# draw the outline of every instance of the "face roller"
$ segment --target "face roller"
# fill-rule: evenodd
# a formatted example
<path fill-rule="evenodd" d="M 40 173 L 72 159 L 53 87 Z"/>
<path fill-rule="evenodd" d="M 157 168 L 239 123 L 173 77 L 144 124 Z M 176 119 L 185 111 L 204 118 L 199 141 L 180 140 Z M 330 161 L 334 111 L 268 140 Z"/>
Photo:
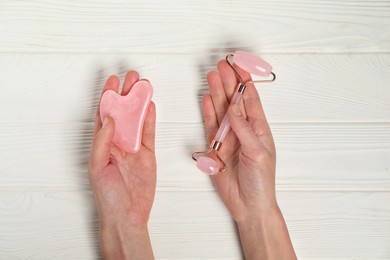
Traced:
<path fill-rule="evenodd" d="M 237 76 L 239 80 L 239 83 L 231 101 L 230 104 L 239 104 L 243 93 L 244 93 L 248 83 L 273 82 L 277 76 L 272 72 L 272 68 L 268 63 L 257 56 L 247 52 L 237 51 L 233 54 L 229 54 L 226 56 L 226 60 Z M 192 155 L 193 160 L 197 161 L 197 167 L 203 172 L 209 175 L 214 175 L 220 172 L 226 171 L 226 165 L 218 154 L 224 139 L 230 128 L 230 123 L 227 114 L 225 115 L 213 141 L 212 141 L 208 150 L 200 152 L 194 152 Z M 233 63 L 248 73 L 264 77 L 272 76 L 271 79 L 252 81 L 243 82 L 242 78 L 238 71 L 233 67 Z M 216 160 L 208 156 L 213 151 L 215 152 Z M 229 58 L 232 58 L 232 63 L 230 62 Z"/>

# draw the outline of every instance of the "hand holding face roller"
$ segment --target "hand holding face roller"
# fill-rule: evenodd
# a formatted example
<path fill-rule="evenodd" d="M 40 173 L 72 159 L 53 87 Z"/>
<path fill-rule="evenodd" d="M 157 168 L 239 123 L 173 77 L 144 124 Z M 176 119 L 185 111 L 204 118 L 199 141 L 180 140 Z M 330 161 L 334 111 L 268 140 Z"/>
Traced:
<path fill-rule="evenodd" d="M 237 51 L 233 54 L 226 55 L 226 61 L 235 72 L 240 81 L 231 101 L 231 104 L 239 104 L 243 93 L 244 93 L 248 83 L 267 82 L 274 82 L 276 75 L 272 72 L 272 68 L 268 63 L 257 56 L 247 52 Z M 218 155 L 220 149 L 224 139 L 230 128 L 230 122 L 226 113 L 212 142 L 211 142 L 209 150 L 202 152 L 193 152 L 192 157 L 197 163 L 197 167 L 203 172 L 210 175 L 213 175 L 226 170 L 226 165 Z M 234 67 L 231 63 L 234 63 L 242 69 L 252 74 L 264 77 L 268 77 L 272 75 L 271 79 L 243 82 L 242 77 Z M 207 155 L 214 150 L 217 159 L 217 161 Z M 230 57 L 233 57 L 232 62 L 228 61 Z"/>

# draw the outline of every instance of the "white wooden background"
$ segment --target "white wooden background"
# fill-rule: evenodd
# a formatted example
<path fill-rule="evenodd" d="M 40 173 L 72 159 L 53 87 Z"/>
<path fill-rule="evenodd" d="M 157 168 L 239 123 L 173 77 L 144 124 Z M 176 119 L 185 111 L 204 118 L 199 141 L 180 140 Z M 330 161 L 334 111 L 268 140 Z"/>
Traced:
<path fill-rule="evenodd" d="M 277 185 L 278 199 L 288 225 L 295 249 L 300 259 L 390 259 L 390 1 L 352 0 L 223 0 L 209 1 L 171 0 L 167 1 L 85 0 L 0 0 L 0 259 L 99 259 L 98 222 L 87 175 L 87 160 L 91 142 L 93 117 L 104 80 L 113 73 L 123 77 L 127 69 L 136 69 L 154 85 L 158 116 L 157 135 L 158 184 L 156 198 L 150 222 L 150 232 L 156 259 L 242 259 L 236 231 L 230 216 L 216 194 L 208 177 L 198 172 L 191 159 L 191 151 L 206 147 L 200 107 L 200 95 L 206 91 L 205 73 L 230 51 L 237 49 L 253 51 L 269 61 L 278 77 L 274 84 L 258 86 L 276 141 L 278 152 Z"/>

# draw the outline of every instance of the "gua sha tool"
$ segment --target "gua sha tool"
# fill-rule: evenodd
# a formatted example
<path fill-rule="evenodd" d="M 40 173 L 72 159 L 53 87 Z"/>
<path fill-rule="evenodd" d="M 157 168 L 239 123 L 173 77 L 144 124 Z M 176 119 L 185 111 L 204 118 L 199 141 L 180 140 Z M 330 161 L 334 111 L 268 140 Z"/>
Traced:
<path fill-rule="evenodd" d="M 239 104 L 243 93 L 244 93 L 248 83 L 272 82 L 276 79 L 276 75 L 272 71 L 272 66 L 259 57 L 250 53 L 241 51 L 237 51 L 232 54 L 228 54 L 226 57 L 226 61 L 234 71 L 239 79 L 239 83 L 230 104 Z M 230 128 L 230 122 L 226 113 L 216 134 L 207 151 L 195 152 L 192 155 L 193 160 L 197 161 L 197 167 L 203 172 L 209 175 L 214 175 L 220 172 L 226 171 L 226 165 L 222 159 L 217 155 L 222 145 L 224 139 Z M 273 77 L 270 79 L 260 80 L 243 82 L 242 78 L 238 71 L 233 67 L 233 63 L 242 69 L 251 74 L 264 77 Z M 211 152 L 214 152 L 216 159 L 214 159 L 209 156 Z M 232 57 L 232 64 L 228 59 Z"/>
<path fill-rule="evenodd" d="M 119 95 L 116 91 L 110 90 L 105 91 L 101 99 L 100 106 L 100 116 L 103 123 L 105 116 L 109 116 L 115 121 L 115 131 L 113 139 L 113 143 L 123 150 L 130 153 L 134 153 L 138 152 L 141 146 L 141 141 L 143 126 L 148 107 L 152 97 L 153 89 L 150 83 L 145 80 L 140 80 L 133 85 L 129 93 L 125 96 Z"/>

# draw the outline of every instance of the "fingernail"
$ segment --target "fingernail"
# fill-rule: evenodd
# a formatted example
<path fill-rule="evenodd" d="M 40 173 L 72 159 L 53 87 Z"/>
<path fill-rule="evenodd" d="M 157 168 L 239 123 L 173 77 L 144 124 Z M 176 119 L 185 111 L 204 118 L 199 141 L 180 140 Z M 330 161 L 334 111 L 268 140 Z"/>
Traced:
<path fill-rule="evenodd" d="M 241 112 L 239 106 L 238 105 L 234 105 L 233 104 L 232 109 L 235 115 L 240 116 L 241 116 Z"/>
<path fill-rule="evenodd" d="M 104 118 L 102 129 L 103 127 L 104 129 L 105 125 L 106 127 L 109 122 L 109 118 L 107 117 Z"/>

